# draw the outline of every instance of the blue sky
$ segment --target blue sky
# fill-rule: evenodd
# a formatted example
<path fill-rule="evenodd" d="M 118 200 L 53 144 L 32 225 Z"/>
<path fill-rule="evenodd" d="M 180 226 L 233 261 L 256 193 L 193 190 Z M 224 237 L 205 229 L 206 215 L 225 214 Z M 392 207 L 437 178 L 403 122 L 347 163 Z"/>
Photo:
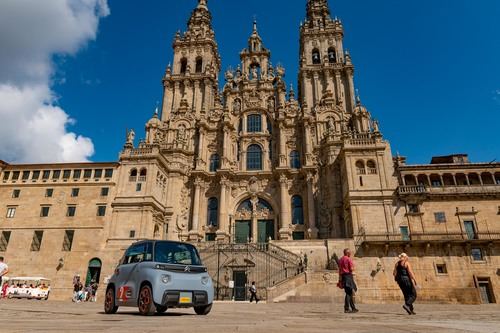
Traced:
<path fill-rule="evenodd" d="M 469 153 L 472 160 L 488 162 L 500 158 L 498 127 L 500 120 L 500 0 L 426 0 L 412 1 L 390 0 L 330 0 L 332 15 L 342 19 L 345 30 L 345 48 L 349 49 L 356 69 L 355 81 L 363 102 L 380 124 L 385 137 L 391 142 L 393 153 L 399 152 L 412 163 L 427 163 L 434 154 Z M 185 29 L 187 20 L 197 0 L 172 1 L 156 0 L 109 0 L 110 14 L 100 22 L 97 38 L 74 56 L 55 57 L 57 69 L 53 79 L 53 89 L 58 97 L 58 103 L 76 122 L 70 129 L 92 139 L 95 148 L 94 161 L 115 161 L 124 142 L 126 128 L 135 128 L 138 137 L 144 137 L 144 125 L 153 113 L 156 103 L 162 99 L 161 78 L 167 65 L 172 59 L 171 42 L 176 31 Z M 305 16 L 305 0 L 255 0 L 251 2 L 228 0 L 208 0 L 224 68 L 238 65 L 239 51 L 245 47 L 255 14 L 265 45 L 271 50 L 273 64 L 282 63 L 287 70 L 286 81 L 296 86 L 298 65 L 298 26 Z"/>

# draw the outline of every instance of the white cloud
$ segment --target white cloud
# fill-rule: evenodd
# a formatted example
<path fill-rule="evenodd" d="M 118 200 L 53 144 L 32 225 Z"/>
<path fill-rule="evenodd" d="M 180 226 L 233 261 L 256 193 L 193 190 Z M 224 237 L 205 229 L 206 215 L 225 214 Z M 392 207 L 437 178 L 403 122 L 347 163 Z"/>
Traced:
<path fill-rule="evenodd" d="M 91 40 L 95 40 L 100 19 L 110 14 L 106 0 L 0 0 L 0 7 L 0 81 L 0 159 L 19 162 L 53 162 L 86 161 L 95 152 L 91 139 L 69 132 L 67 127 L 75 122 L 67 113 L 58 106 L 55 96 L 51 89 L 51 84 L 55 70 L 52 59 L 54 55 L 74 55 Z M 65 79 L 58 78 L 59 83 Z"/>

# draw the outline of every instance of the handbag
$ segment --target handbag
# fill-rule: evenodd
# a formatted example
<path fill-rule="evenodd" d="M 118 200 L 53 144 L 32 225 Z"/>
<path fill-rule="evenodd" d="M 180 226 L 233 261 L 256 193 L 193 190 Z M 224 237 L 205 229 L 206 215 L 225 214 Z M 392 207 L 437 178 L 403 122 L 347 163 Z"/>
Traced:
<path fill-rule="evenodd" d="M 337 283 L 337 287 L 340 289 L 344 289 L 344 285 L 342 281 L 338 281 Z"/>

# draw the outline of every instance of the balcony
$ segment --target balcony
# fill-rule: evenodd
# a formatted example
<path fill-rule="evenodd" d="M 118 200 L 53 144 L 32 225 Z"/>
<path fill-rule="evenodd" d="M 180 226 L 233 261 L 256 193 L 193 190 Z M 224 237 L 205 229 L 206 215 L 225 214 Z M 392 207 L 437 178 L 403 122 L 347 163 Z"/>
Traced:
<path fill-rule="evenodd" d="M 358 239 L 358 243 L 375 244 L 386 244 L 390 243 L 407 244 L 430 243 L 428 242 L 441 243 L 481 243 L 500 242 L 500 231 L 495 231 L 491 232 L 481 232 L 473 234 L 461 233 L 438 233 L 434 232 L 430 233 L 413 233 L 409 235 L 395 234 L 362 234 L 354 237 Z"/>
<path fill-rule="evenodd" d="M 398 187 L 398 194 L 401 196 L 416 195 L 420 195 L 425 194 L 433 196 L 440 196 L 444 195 L 447 196 L 470 195 L 487 195 L 500 196 L 500 185 L 481 185 L 472 185 L 456 186 L 452 185 L 438 186 L 434 186 L 430 187 L 422 185 L 402 185 Z"/>

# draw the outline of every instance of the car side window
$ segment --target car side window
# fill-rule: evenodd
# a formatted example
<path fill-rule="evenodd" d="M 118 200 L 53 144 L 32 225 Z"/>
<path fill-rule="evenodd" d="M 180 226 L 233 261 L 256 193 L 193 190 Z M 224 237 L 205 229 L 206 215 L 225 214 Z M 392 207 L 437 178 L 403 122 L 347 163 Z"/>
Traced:
<path fill-rule="evenodd" d="M 151 261 L 152 259 L 152 244 L 150 243 L 142 243 L 133 246 L 128 249 L 125 255 L 125 257 L 123 261 L 123 264 L 127 264 L 138 263 L 145 261 Z"/>

